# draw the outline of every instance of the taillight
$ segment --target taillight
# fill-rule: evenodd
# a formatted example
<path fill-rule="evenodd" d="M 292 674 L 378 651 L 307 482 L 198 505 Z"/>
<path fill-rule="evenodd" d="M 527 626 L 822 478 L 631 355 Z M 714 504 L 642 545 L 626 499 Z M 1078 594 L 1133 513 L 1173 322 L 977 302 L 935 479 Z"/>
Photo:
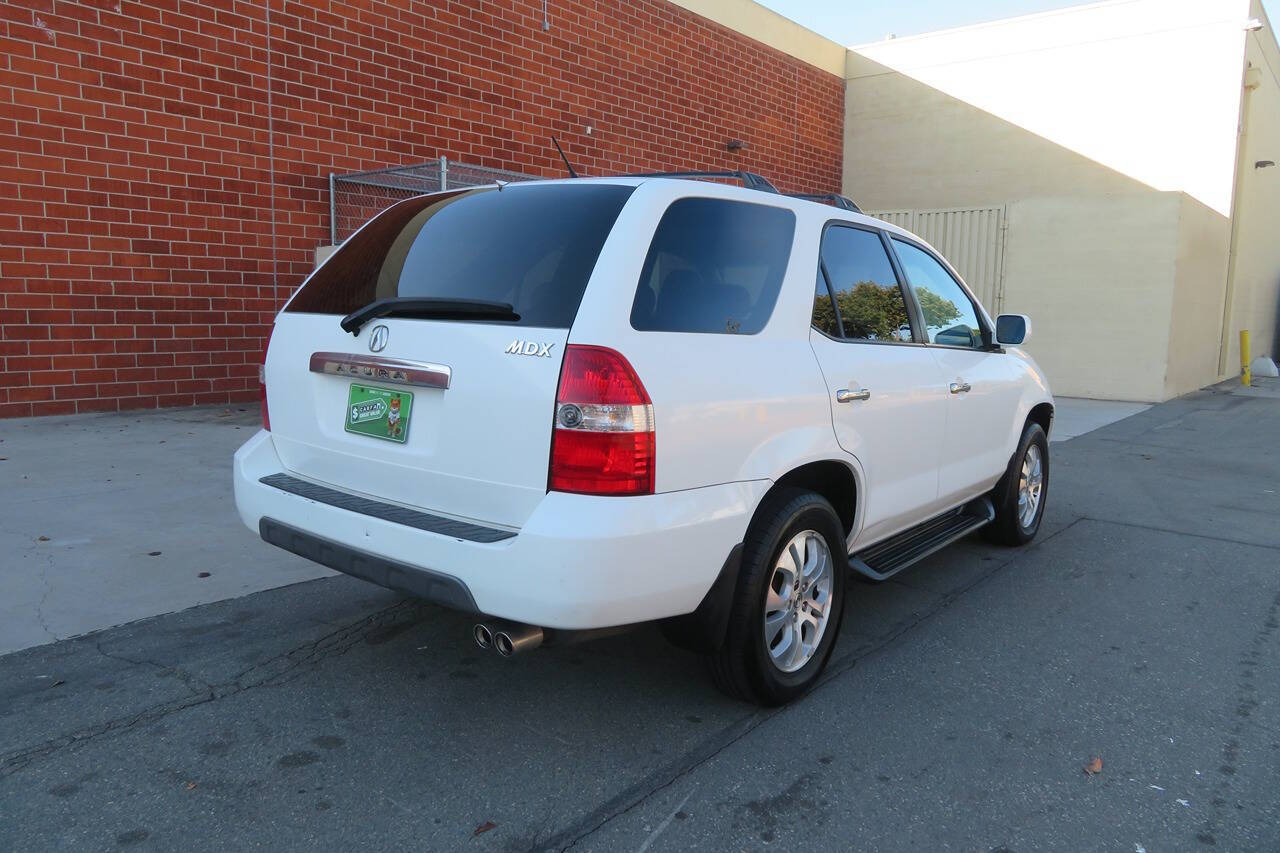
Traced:
<path fill-rule="evenodd" d="M 653 412 L 650 397 L 633 369 L 621 354 L 605 347 L 570 345 L 565 350 L 557 396 L 549 478 L 549 490 L 596 495 L 642 495 L 654 492 L 655 445 Z"/>
<path fill-rule="evenodd" d="M 264 347 L 263 359 L 259 365 L 258 374 L 260 389 L 260 402 L 262 425 L 264 430 L 271 431 L 265 374 L 265 363 L 270 343 L 270 332 L 266 344 Z"/>

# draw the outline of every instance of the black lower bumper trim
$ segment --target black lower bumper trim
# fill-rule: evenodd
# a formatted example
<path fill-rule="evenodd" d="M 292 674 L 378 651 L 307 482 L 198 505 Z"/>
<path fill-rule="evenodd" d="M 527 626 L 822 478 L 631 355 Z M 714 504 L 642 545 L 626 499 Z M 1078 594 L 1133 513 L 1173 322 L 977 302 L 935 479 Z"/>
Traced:
<path fill-rule="evenodd" d="M 411 595 L 464 612 L 479 612 L 470 591 L 462 581 L 448 575 L 382 558 L 303 531 L 264 516 L 259 523 L 260 536 L 264 541 L 332 569 L 393 590 Z"/>
<path fill-rule="evenodd" d="M 311 500 L 346 510 L 429 532 L 474 542 L 492 543 L 515 537 L 513 532 L 447 518 L 369 499 L 299 479 L 283 473 L 276 473 L 259 478 L 259 483 Z"/>

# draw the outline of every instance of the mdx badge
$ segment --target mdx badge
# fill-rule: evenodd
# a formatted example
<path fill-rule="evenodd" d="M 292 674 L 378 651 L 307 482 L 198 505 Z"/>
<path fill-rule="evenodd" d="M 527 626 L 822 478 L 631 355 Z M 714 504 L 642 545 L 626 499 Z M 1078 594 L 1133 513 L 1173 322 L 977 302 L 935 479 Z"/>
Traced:
<path fill-rule="evenodd" d="M 526 341 L 517 339 L 512 341 L 505 351 L 506 354 L 511 354 L 542 357 L 551 357 L 551 349 L 555 346 L 554 342 L 548 343 L 544 343 L 532 341 Z"/>

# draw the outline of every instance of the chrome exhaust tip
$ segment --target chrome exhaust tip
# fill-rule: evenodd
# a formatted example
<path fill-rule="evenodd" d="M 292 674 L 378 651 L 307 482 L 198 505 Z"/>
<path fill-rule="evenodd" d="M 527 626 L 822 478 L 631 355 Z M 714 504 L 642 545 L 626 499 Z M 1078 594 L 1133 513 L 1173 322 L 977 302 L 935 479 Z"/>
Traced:
<path fill-rule="evenodd" d="M 473 637 L 478 647 L 482 649 L 488 649 L 492 647 L 494 643 L 494 636 L 492 631 L 489 626 L 483 623 L 478 623 L 473 628 Z"/>
<path fill-rule="evenodd" d="M 516 654 L 533 650 L 537 648 L 543 643 L 544 635 L 542 628 L 535 626 L 512 623 L 504 626 L 493 634 L 493 646 L 502 657 L 510 657 Z"/>

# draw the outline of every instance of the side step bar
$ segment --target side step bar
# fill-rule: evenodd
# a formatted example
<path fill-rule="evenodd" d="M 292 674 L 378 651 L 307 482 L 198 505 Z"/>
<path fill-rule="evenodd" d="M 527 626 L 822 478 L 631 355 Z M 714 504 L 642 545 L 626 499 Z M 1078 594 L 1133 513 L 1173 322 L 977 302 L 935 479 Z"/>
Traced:
<path fill-rule="evenodd" d="M 990 523 L 995 518 L 995 511 L 990 499 L 984 496 L 956 509 L 906 530 L 849 557 L 849 565 L 855 571 L 873 580 L 882 581 L 949 544 Z"/>

